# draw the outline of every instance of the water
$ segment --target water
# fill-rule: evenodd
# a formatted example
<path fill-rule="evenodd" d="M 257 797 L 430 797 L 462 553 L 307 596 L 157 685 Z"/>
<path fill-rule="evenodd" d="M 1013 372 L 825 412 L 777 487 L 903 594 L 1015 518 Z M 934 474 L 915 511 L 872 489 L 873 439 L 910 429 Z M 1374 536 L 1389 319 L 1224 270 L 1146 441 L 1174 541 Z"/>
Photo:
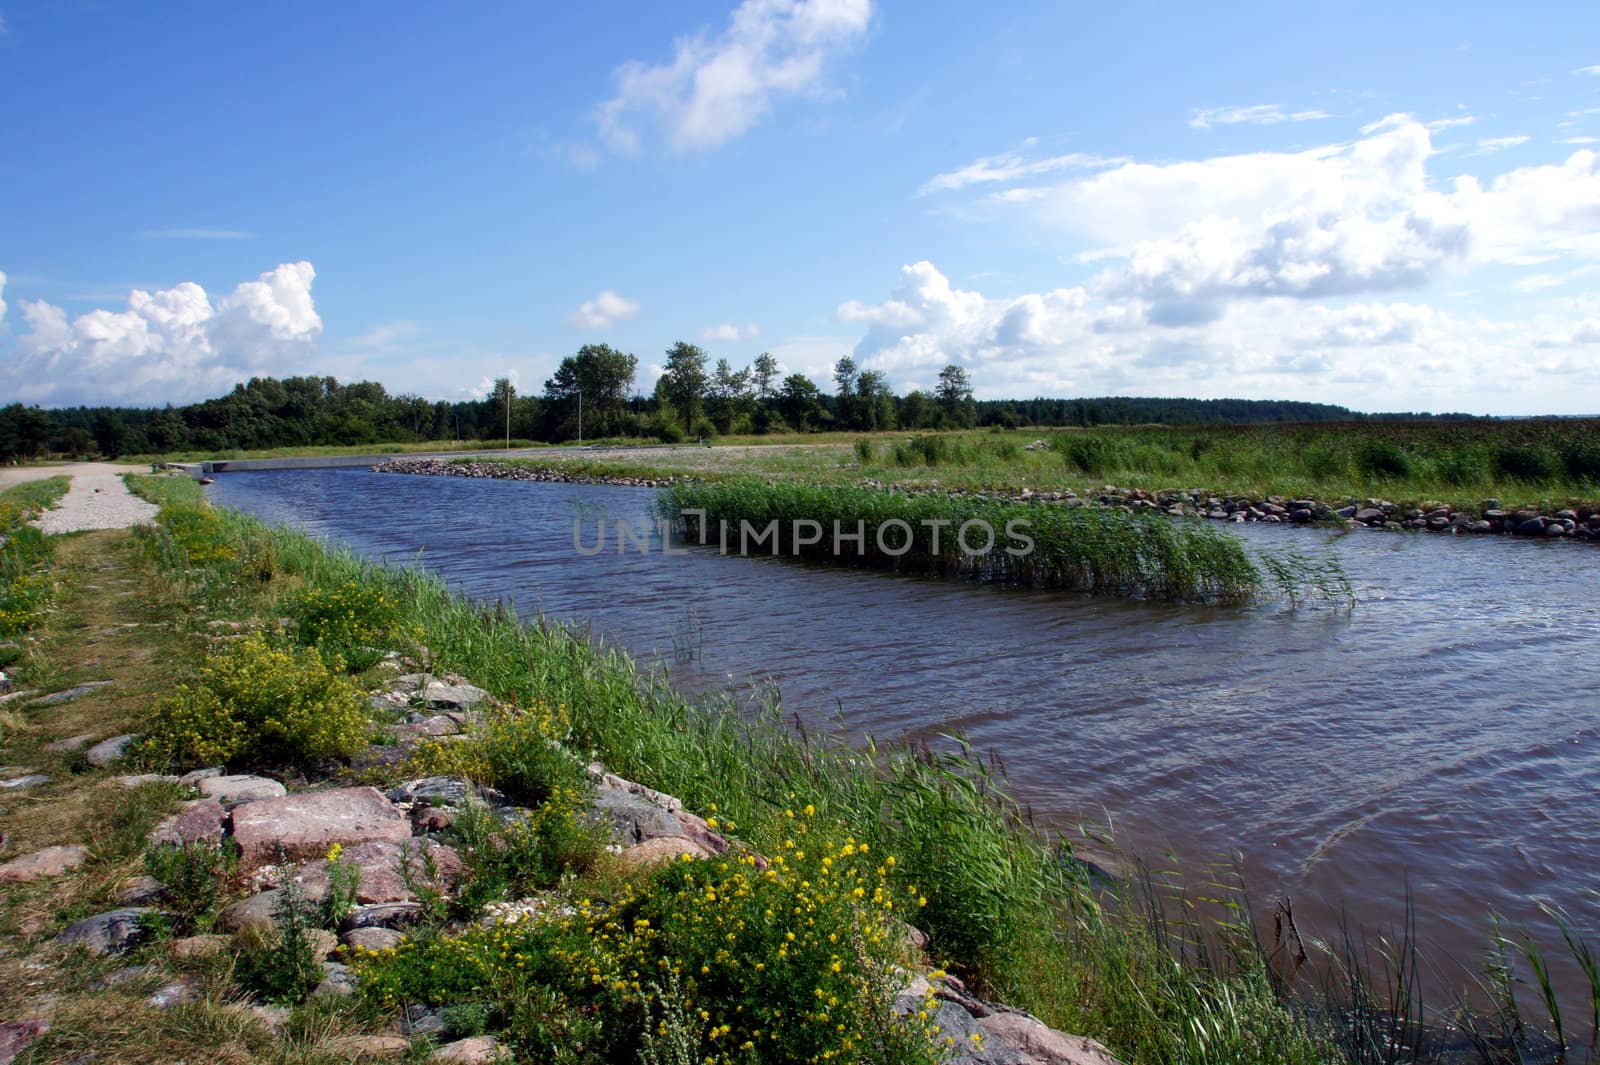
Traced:
<path fill-rule="evenodd" d="M 1152 859 L 1171 852 L 1196 882 L 1207 865 L 1237 863 L 1259 903 L 1290 895 L 1304 932 L 1331 933 L 1342 907 L 1367 931 L 1392 931 L 1402 922 L 1407 888 L 1416 900 L 1418 936 L 1430 956 L 1468 961 L 1487 944 L 1491 909 L 1558 942 L 1536 903 L 1564 907 L 1582 928 L 1600 932 L 1595 868 L 1600 856 L 1600 635 L 1592 545 L 1240 526 L 1241 535 L 1275 548 L 1332 549 L 1342 561 L 1361 601 L 1357 609 L 1213 608 L 1116 601 L 715 554 L 617 556 L 613 538 L 595 558 L 574 551 L 573 518 L 592 547 L 597 517 L 643 526 L 653 491 L 327 470 L 225 474 L 211 490 L 217 502 L 302 527 L 378 559 L 424 563 L 473 596 L 512 597 L 520 609 L 585 620 L 607 640 L 670 665 L 675 682 L 699 690 L 773 681 L 808 725 L 840 727 L 886 739 L 958 731 L 1003 759 L 1016 790 L 1040 818 L 1062 825 L 1111 823 L 1119 846 Z"/>

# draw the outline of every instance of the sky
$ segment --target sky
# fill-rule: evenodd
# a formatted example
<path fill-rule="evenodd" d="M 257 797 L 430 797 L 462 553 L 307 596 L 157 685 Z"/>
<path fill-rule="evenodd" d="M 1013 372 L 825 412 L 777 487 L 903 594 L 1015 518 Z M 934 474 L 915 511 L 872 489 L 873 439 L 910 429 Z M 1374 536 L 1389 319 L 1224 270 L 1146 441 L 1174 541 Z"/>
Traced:
<path fill-rule="evenodd" d="M 636 354 L 647 391 L 674 341 L 689 340 L 739 367 L 764 350 L 825 386 L 838 357 L 884 372 L 897 391 L 931 387 L 944 364 L 965 365 L 979 397 L 1141 395 L 1313 400 L 1361 409 L 1600 414 L 1600 5 L 1589 2 L 1211 4 L 786 0 L 565 5 L 373 3 L 247 5 L 0 0 L 0 403 L 160 405 L 213 396 L 254 375 L 331 374 L 443 400 L 481 395 L 497 375 L 537 392 L 563 356 L 600 341 Z"/>

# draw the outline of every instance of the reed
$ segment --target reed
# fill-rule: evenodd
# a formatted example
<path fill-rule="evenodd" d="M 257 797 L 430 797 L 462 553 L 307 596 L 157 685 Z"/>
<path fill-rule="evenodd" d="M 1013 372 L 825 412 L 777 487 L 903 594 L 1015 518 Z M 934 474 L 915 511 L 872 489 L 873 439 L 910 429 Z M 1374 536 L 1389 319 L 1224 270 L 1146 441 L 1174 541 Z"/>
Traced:
<path fill-rule="evenodd" d="M 1351 592 L 1335 560 L 1251 552 L 1240 539 L 1203 522 L 1101 508 L 1061 506 L 938 494 L 913 495 L 868 488 L 741 480 L 674 485 L 658 493 L 657 514 L 675 523 L 685 539 L 732 550 L 996 581 L 1031 587 L 1180 601 L 1240 603 L 1272 596 L 1348 600 Z"/>

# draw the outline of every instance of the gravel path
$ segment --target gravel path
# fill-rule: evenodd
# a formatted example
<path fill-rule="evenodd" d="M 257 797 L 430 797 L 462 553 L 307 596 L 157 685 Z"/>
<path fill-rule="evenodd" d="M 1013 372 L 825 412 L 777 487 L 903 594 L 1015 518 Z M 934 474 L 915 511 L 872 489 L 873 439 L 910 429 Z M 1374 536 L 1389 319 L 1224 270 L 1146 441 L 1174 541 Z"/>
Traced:
<path fill-rule="evenodd" d="M 135 469 L 107 463 L 71 463 L 60 467 L 43 468 L 39 471 L 45 476 L 66 474 L 72 477 L 71 486 L 56 508 L 44 511 L 34 523 L 45 533 L 58 533 L 90 530 L 123 528 L 152 521 L 158 511 L 157 507 L 129 494 L 120 474 Z"/>

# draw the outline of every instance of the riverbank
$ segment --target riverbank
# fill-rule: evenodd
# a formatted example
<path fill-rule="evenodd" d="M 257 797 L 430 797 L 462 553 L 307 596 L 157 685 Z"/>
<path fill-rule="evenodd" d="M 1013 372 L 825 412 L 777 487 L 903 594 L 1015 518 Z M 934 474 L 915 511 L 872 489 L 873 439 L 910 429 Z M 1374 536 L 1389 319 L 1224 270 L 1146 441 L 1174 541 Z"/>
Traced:
<path fill-rule="evenodd" d="M 1155 490 L 1106 485 L 1083 496 L 1072 490 L 930 488 L 889 479 L 863 478 L 859 486 L 916 495 L 944 495 L 1073 507 L 1100 507 L 1131 513 L 1150 511 L 1173 517 L 1203 518 L 1221 522 L 1308 525 L 1336 524 L 1394 531 L 1422 531 L 1460 535 L 1512 535 L 1537 538 L 1600 541 L 1600 508 L 1586 503 L 1560 508 L 1525 506 L 1509 509 L 1498 499 L 1486 499 L 1469 506 L 1457 506 L 1429 499 L 1410 504 L 1372 497 L 1324 500 L 1276 495 L 1219 495 L 1195 489 Z M 634 474 L 616 466 L 590 463 L 555 465 L 506 460 L 401 459 L 370 466 L 372 472 L 574 484 L 658 488 L 699 480 L 725 481 L 738 475 L 725 469 L 682 472 L 646 469 Z M 765 478 L 776 484 L 796 478 L 777 476 Z"/>

